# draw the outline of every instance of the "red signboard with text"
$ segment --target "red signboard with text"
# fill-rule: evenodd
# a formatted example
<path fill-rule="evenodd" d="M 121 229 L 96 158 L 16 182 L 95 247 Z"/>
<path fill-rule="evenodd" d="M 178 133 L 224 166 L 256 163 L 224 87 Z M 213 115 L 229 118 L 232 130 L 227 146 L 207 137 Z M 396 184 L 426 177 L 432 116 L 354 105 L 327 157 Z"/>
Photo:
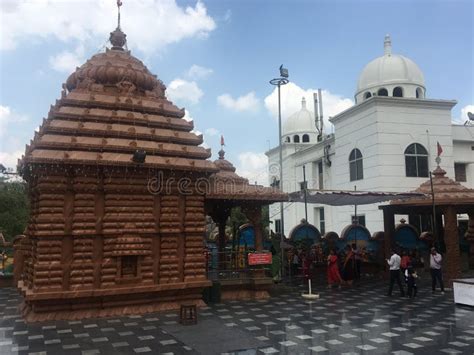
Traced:
<path fill-rule="evenodd" d="M 270 253 L 249 253 L 248 256 L 248 264 L 251 265 L 264 265 L 271 264 L 272 262 L 272 254 Z"/>

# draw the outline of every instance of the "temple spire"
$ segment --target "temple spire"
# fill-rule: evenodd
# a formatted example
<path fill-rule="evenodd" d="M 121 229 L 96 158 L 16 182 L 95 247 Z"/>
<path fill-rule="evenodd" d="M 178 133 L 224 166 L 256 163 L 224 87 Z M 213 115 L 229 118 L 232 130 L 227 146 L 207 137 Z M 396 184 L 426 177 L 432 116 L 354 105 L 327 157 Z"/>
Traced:
<path fill-rule="evenodd" d="M 114 50 L 119 50 L 123 51 L 126 44 L 126 34 L 122 32 L 121 27 L 120 7 L 122 6 L 122 2 L 121 0 L 117 0 L 117 8 L 118 14 L 117 23 L 117 27 L 114 31 L 110 33 L 109 41 L 111 42 L 113 51 Z"/>

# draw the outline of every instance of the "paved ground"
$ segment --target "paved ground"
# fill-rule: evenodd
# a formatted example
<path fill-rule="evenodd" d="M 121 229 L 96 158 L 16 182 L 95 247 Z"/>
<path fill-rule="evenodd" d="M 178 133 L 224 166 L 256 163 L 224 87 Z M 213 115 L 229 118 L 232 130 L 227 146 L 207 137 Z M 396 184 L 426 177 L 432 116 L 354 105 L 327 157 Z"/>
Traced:
<path fill-rule="evenodd" d="M 199 310 L 199 325 L 181 326 L 178 322 L 177 312 L 152 314 L 119 318 L 34 324 L 26 325 L 16 311 L 20 299 L 14 289 L 0 289 L 0 354 L 134 354 L 139 353 L 162 354 L 219 354 L 223 353 L 246 354 L 344 354 L 474 354 L 474 308 L 454 306 L 451 293 L 432 295 L 426 285 L 421 285 L 418 298 L 413 300 L 399 297 L 396 290 L 393 297 L 385 296 L 387 289 L 385 282 L 375 281 L 351 289 L 331 290 L 320 288 L 320 300 L 311 303 L 303 301 L 300 290 L 295 289 L 282 293 L 268 301 L 252 302 L 226 302 Z"/>

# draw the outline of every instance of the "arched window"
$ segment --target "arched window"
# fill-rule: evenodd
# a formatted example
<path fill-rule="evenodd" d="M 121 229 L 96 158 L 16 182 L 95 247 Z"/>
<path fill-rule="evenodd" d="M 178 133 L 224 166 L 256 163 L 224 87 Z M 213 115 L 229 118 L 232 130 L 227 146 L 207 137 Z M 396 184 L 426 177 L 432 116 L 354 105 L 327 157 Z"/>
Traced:
<path fill-rule="evenodd" d="M 372 96 L 370 92 L 366 92 L 364 95 L 364 99 L 367 99 L 371 97 Z"/>
<path fill-rule="evenodd" d="M 299 135 L 294 135 L 293 140 L 294 143 L 299 143 L 300 141 Z"/>
<path fill-rule="evenodd" d="M 285 140 L 285 142 L 290 142 L 290 137 L 286 137 Z"/>
<path fill-rule="evenodd" d="M 403 97 L 403 89 L 400 87 L 395 87 L 393 90 L 393 95 L 391 96 L 396 97 Z"/>
<path fill-rule="evenodd" d="M 349 157 L 350 173 L 350 181 L 360 180 L 363 179 L 363 158 L 361 153 L 360 150 L 356 148 L 352 150 Z"/>
<path fill-rule="evenodd" d="M 428 153 L 426 149 L 422 145 L 417 143 L 413 143 L 407 147 L 404 154 L 405 154 L 406 176 L 409 177 L 428 177 Z"/>
<path fill-rule="evenodd" d="M 310 141 L 309 135 L 308 134 L 304 134 L 302 137 L 302 142 L 306 143 Z"/>
<path fill-rule="evenodd" d="M 380 96 L 388 96 L 388 92 L 387 89 L 383 88 L 382 88 L 378 90 L 377 95 Z"/>
<path fill-rule="evenodd" d="M 422 98 L 424 97 L 423 92 L 423 91 L 419 86 L 416 90 L 416 98 Z"/>

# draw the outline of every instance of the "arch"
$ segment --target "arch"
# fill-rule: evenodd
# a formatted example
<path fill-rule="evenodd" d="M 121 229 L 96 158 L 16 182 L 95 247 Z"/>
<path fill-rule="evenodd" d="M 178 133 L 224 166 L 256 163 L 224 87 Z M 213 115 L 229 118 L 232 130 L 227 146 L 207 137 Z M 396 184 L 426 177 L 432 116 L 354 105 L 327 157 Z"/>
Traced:
<path fill-rule="evenodd" d="M 321 240 L 321 234 L 319 230 L 313 225 L 308 223 L 300 223 L 292 229 L 289 235 L 290 240 L 295 244 L 302 244 L 308 247 L 312 245 Z"/>
<path fill-rule="evenodd" d="M 406 148 L 404 153 L 405 155 L 406 177 L 428 177 L 428 152 L 425 147 L 418 143 L 412 143 Z"/>
<path fill-rule="evenodd" d="M 300 142 L 300 138 L 299 135 L 294 135 L 293 137 L 293 141 L 294 143 L 298 143 Z"/>
<path fill-rule="evenodd" d="M 289 143 L 290 142 L 291 142 L 290 136 L 289 138 L 288 135 L 285 139 L 285 142 Z"/>
<path fill-rule="evenodd" d="M 420 239 L 417 229 L 413 226 L 409 224 L 403 223 L 396 226 L 394 234 L 394 241 L 395 245 L 402 249 L 404 249 L 413 252 L 413 251 L 424 252 L 428 251 L 429 246 L 426 240 Z"/>
<path fill-rule="evenodd" d="M 364 99 L 366 100 L 370 98 L 372 96 L 370 92 L 366 92 L 364 95 Z"/>
<path fill-rule="evenodd" d="M 400 86 L 393 88 L 393 92 L 392 96 L 395 97 L 403 97 L 403 91 L 402 87 L 398 87 Z"/>
<path fill-rule="evenodd" d="M 351 152 L 349 156 L 350 179 L 350 181 L 360 180 L 363 179 L 363 157 L 359 149 L 355 148 Z"/>
<path fill-rule="evenodd" d="M 386 88 L 380 88 L 377 93 L 377 96 L 388 96 L 388 92 Z"/>
<path fill-rule="evenodd" d="M 359 224 L 357 224 L 353 223 L 345 227 L 341 233 L 341 238 L 349 242 L 360 241 L 365 240 L 363 241 L 368 241 L 371 237 L 371 235 L 369 231 L 366 227 Z"/>
<path fill-rule="evenodd" d="M 424 98 L 424 96 L 423 89 L 419 87 L 417 87 L 416 90 L 416 98 Z"/>
<path fill-rule="evenodd" d="M 310 142 L 310 138 L 308 134 L 303 134 L 302 138 L 302 142 L 305 143 L 306 143 Z"/>

